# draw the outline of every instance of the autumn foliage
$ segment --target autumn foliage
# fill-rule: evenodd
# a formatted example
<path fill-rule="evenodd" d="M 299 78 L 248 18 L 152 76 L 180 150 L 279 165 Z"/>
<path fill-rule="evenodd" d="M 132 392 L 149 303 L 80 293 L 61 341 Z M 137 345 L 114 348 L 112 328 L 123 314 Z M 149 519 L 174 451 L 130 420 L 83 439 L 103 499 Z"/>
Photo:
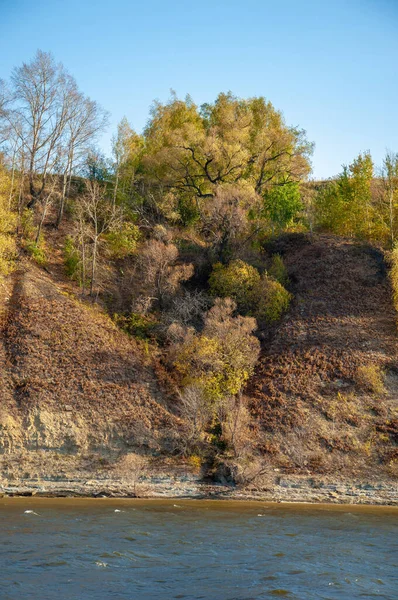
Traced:
<path fill-rule="evenodd" d="M 354 453 L 361 467 L 383 445 L 385 456 L 392 456 L 389 434 L 394 420 L 391 405 L 380 405 L 393 394 L 396 332 L 391 330 L 393 300 L 398 311 L 398 155 L 389 151 L 379 169 L 368 152 L 359 154 L 340 174 L 323 183 L 310 181 L 312 145 L 304 130 L 287 124 L 282 113 L 265 97 L 238 98 L 228 91 L 199 107 L 190 96 L 154 103 L 145 129 L 138 134 L 124 117 L 114 134 L 109 158 L 94 146 L 108 119 L 104 110 L 81 92 L 73 78 L 49 54 L 39 51 L 31 62 L 16 68 L 0 107 L 0 276 L 7 276 L 19 260 L 9 324 L 4 327 L 7 363 L 19 367 L 15 377 L 8 372 L 7 392 L 14 388 L 19 405 L 56 404 L 66 391 L 81 410 L 116 410 L 126 436 L 131 429 L 147 450 L 190 459 L 197 470 L 205 464 L 239 470 L 263 457 L 278 456 L 283 469 L 326 469 Z M 390 281 L 386 276 L 385 251 L 390 260 Z M 45 379 L 40 373 L 45 361 L 50 363 Z M 45 82 L 52 83 L 50 96 Z"/>

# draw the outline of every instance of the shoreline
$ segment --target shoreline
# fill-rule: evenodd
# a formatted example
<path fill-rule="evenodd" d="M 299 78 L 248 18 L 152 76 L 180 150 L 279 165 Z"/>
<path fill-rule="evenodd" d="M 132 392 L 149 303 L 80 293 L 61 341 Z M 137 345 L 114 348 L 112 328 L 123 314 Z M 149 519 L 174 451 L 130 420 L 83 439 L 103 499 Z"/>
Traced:
<path fill-rule="evenodd" d="M 334 505 L 383 506 L 398 507 L 398 485 L 389 483 L 378 482 L 326 481 L 314 478 L 292 477 L 281 478 L 278 482 L 263 488 L 242 488 L 226 484 L 204 483 L 198 476 L 188 475 L 177 478 L 167 474 L 143 478 L 133 483 L 121 480 L 99 479 L 57 481 L 53 480 L 4 482 L 0 482 L 0 498 L 70 498 L 93 499 L 106 498 L 110 499 L 167 500 L 214 500 L 237 501 L 257 501 L 284 504 L 304 503 L 314 505 L 321 504 Z"/>
<path fill-rule="evenodd" d="M 308 513 L 326 512 L 366 514 L 385 514 L 398 515 L 398 506 L 381 504 L 354 504 L 318 502 L 320 503 L 303 502 L 267 501 L 258 499 L 254 500 L 216 498 L 161 498 L 157 497 L 139 498 L 130 498 L 102 497 L 98 498 L 88 497 L 45 497 L 4 496 L 0 500 L 0 512 L 2 506 L 6 509 L 36 509 L 49 508 L 56 509 L 60 507 L 71 508 L 88 508 L 94 505 L 108 507 L 112 509 L 155 509 L 160 508 L 174 510 L 202 509 L 207 510 L 221 510 L 225 512 L 243 512 L 253 510 L 269 511 L 268 514 L 276 511 Z M 266 516 L 263 513 L 257 516 Z"/>

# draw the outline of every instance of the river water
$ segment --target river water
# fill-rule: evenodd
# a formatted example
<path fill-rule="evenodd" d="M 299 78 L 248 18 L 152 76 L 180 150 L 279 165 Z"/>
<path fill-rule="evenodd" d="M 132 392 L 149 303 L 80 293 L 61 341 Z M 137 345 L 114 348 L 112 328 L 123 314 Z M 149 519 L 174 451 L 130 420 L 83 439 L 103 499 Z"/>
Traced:
<path fill-rule="evenodd" d="M 382 508 L 271 504 L 257 502 L 158 500 L 100 500 L 8 498 L 0 500 L 0 600 L 136 600 L 175 599 L 250 600 L 276 597 L 307 600 L 332 599 L 346 600 L 379 598 L 397 600 L 398 593 L 398 509 Z"/>

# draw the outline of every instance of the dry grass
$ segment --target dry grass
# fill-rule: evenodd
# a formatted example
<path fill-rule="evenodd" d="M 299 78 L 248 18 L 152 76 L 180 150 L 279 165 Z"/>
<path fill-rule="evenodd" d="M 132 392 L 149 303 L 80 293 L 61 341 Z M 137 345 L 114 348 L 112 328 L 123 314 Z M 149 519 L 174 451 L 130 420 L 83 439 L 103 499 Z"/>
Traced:
<path fill-rule="evenodd" d="M 35 267 L 29 267 L 28 271 L 15 273 L 15 284 L 3 325 L 0 347 L 0 393 L 3 409 L 18 422 L 17 434 L 12 434 L 10 443 L 18 433 L 18 443 L 32 448 L 61 447 L 68 452 L 79 452 L 102 446 L 112 451 L 127 445 L 131 448 L 135 445 L 158 451 L 162 449 L 163 440 L 169 429 L 178 431 L 179 421 L 163 404 L 162 391 L 151 368 L 141 357 L 141 350 L 133 340 L 119 330 L 105 314 L 62 293 L 48 276 Z M 0 436 L 7 440 L 10 436 L 0 429 Z M 36 435 L 35 440 L 29 438 Z"/>
<path fill-rule="evenodd" d="M 355 379 L 358 386 L 364 390 L 372 393 L 382 395 L 385 391 L 383 377 L 383 372 L 380 366 L 375 364 L 360 365 L 357 370 Z"/>
<path fill-rule="evenodd" d="M 235 420 L 229 421 L 229 444 L 237 456 L 227 455 L 229 473 L 243 484 L 262 481 L 264 468 L 284 473 L 319 474 L 331 476 L 394 478 L 398 473 L 398 424 L 397 417 L 398 375 L 393 369 L 398 351 L 396 317 L 382 255 L 378 250 L 349 241 L 321 237 L 313 243 L 303 236 L 280 241 L 273 251 L 281 254 L 288 271 L 295 299 L 287 316 L 277 329 L 265 331 L 262 355 L 244 398 L 243 424 Z M 181 419 L 174 415 L 175 389 L 172 372 L 165 369 L 151 351 L 145 356 L 142 347 L 118 329 L 100 309 L 76 300 L 62 282 L 57 284 L 37 267 L 29 266 L 26 272 L 14 273 L 14 291 L 4 290 L 0 344 L 1 394 L 0 442 L 10 454 L 3 461 L 3 476 L 11 479 L 21 475 L 43 477 L 49 472 L 68 477 L 74 472 L 87 474 L 112 472 L 121 479 L 139 480 L 141 454 L 171 456 L 181 444 Z M 206 460 L 196 450 L 187 467 L 199 471 Z"/>
<path fill-rule="evenodd" d="M 382 458 L 396 443 L 390 433 L 378 431 L 378 427 L 393 419 L 397 396 L 397 378 L 381 367 L 395 364 L 398 351 L 398 337 L 396 333 L 396 318 L 388 276 L 382 253 L 373 247 L 350 240 L 321 236 L 311 241 L 309 237 L 296 235 L 280 238 L 269 251 L 281 254 L 288 271 L 295 299 L 287 317 L 272 337 L 266 337 L 262 355 L 253 377 L 246 391 L 251 412 L 258 424 L 258 438 L 262 440 L 261 448 L 283 472 L 322 473 L 357 476 L 391 477 L 393 471 Z"/>

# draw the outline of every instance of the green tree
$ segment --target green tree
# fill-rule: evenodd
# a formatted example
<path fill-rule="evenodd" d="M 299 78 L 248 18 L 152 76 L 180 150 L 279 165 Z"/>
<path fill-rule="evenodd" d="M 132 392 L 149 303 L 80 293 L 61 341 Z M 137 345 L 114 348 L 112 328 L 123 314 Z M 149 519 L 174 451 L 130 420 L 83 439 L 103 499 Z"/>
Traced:
<path fill-rule="evenodd" d="M 297 182 L 288 182 L 288 183 L 275 186 L 266 192 L 264 196 L 264 212 L 270 221 L 273 229 L 279 231 L 283 229 L 288 225 L 293 222 L 294 219 L 303 208 L 299 186 Z"/>
<path fill-rule="evenodd" d="M 358 154 L 358 156 L 349 167 L 350 177 L 350 211 L 351 227 L 354 235 L 370 239 L 372 238 L 374 219 L 374 209 L 372 202 L 371 184 L 374 174 L 374 165 L 370 153 Z"/>
<path fill-rule="evenodd" d="M 237 259 L 232 261 L 227 266 L 220 263 L 215 264 L 209 279 L 210 290 L 212 295 L 224 298 L 228 297 L 234 299 L 240 311 L 249 311 L 253 303 L 253 294 L 260 281 L 260 274 L 255 268 L 241 260 Z"/>
<path fill-rule="evenodd" d="M 289 283 L 289 279 L 287 270 L 283 260 L 282 256 L 278 254 L 273 254 L 270 267 L 268 271 L 271 276 L 277 281 L 284 286 Z"/>
<path fill-rule="evenodd" d="M 184 102 L 174 97 L 165 105 L 158 103 L 154 105 L 150 122 L 144 133 L 146 148 L 144 163 L 147 176 L 158 191 L 170 190 L 177 198 L 183 198 L 186 206 L 188 199 L 195 203 L 198 214 L 202 216 L 205 205 L 215 197 L 218 185 L 239 185 L 244 182 L 251 187 L 254 193 L 263 196 L 274 183 L 280 185 L 302 180 L 310 171 L 309 157 L 313 148 L 306 139 L 305 132 L 286 125 L 281 114 L 265 98 L 239 99 L 230 94 L 219 94 L 214 104 L 206 104 L 199 110 L 189 97 Z"/>
<path fill-rule="evenodd" d="M 391 245 L 394 246 L 396 235 L 396 225 L 398 205 L 398 153 L 387 152 L 384 158 L 381 174 L 382 178 L 382 206 L 383 212 L 386 216 L 386 220 L 388 225 L 389 235 Z"/>
<path fill-rule="evenodd" d="M 120 204 L 129 206 L 136 192 L 137 174 L 139 171 L 144 148 L 144 139 L 134 131 L 125 117 L 118 123 L 117 135 L 113 137 L 112 142 L 113 164 L 113 206 Z"/>
<path fill-rule="evenodd" d="M 374 174 L 374 167 L 370 152 L 359 155 L 348 167 L 344 166 L 341 174 L 327 185 L 321 188 L 316 199 L 317 222 L 320 227 L 331 231 L 336 234 L 362 238 L 372 239 L 377 231 L 377 222 L 380 217 L 375 209 L 372 197 L 372 182 Z"/>

